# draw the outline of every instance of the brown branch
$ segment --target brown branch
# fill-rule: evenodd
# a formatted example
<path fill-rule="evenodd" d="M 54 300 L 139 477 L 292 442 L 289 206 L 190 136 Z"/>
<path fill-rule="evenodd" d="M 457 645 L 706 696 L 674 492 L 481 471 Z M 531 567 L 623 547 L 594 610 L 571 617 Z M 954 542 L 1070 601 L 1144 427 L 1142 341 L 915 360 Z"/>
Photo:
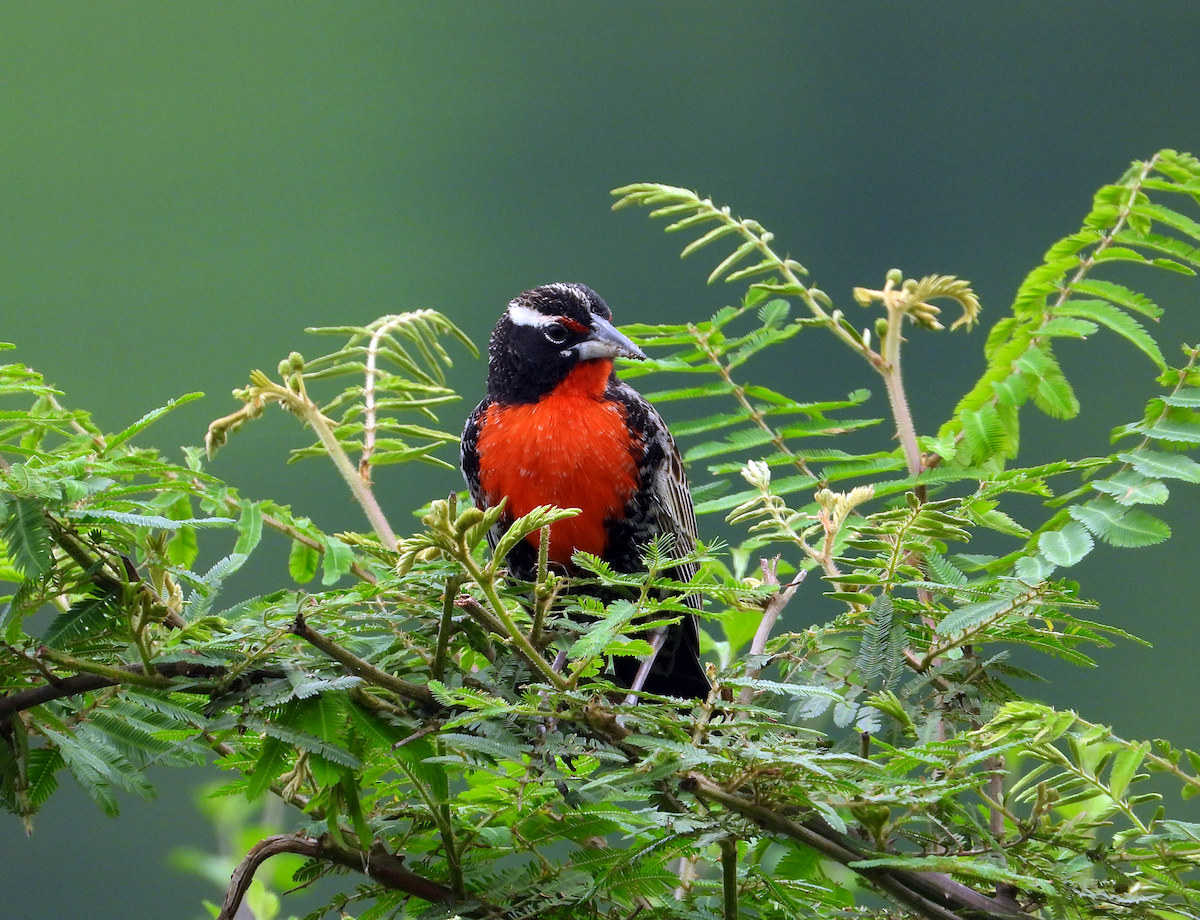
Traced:
<path fill-rule="evenodd" d="M 306 622 L 303 614 L 298 613 L 292 625 L 293 634 L 303 639 L 323 653 L 342 664 L 352 673 L 376 685 L 393 692 L 405 698 L 430 706 L 439 705 L 431 692 L 428 688 L 394 676 L 375 667 L 311 628 Z"/>
<path fill-rule="evenodd" d="M 257 869 L 268 858 L 285 852 L 334 863 L 365 874 L 389 889 L 401 891 L 433 903 L 449 903 L 452 899 L 452 891 L 439 883 L 415 874 L 403 866 L 403 858 L 392 855 L 380 844 L 374 845 L 369 853 L 337 846 L 327 835 L 317 838 L 301 837 L 290 833 L 265 838 L 252 847 L 234 872 L 218 920 L 232 920 L 252 882 Z"/>
<path fill-rule="evenodd" d="M 1029 917 L 1011 897 L 985 895 L 941 873 L 924 873 L 888 868 L 856 868 L 852 864 L 878 855 L 863 850 L 855 839 L 837 831 L 822 819 L 817 818 L 795 821 L 767 805 L 759 804 L 726 790 L 701 774 L 687 773 L 681 783 L 681 788 L 702 800 L 714 802 L 768 830 L 785 835 L 852 869 L 879 890 L 929 920 L 1006 920 Z"/>
<path fill-rule="evenodd" d="M 0 697 L 0 720 L 13 714 L 55 700 L 122 684 L 122 680 L 115 677 L 84 673 Z M 155 665 L 155 673 L 162 678 L 190 677 L 205 680 L 205 685 L 193 687 L 182 685 L 169 688 L 177 692 L 210 693 L 213 683 L 219 683 L 226 675 L 226 669 L 218 666 L 179 661 Z M 286 677 L 282 669 L 259 669 L 239 676 L 238 681 L 250 684 Z M 115 669 L 129 674 L 132 680 L 147 675 L 142 665 L 127 665 Z"/>
<path fill-rule="evenodd" d="M 82 673 L 62 678 L 49 678 L 46 684 L 0 696 L 0 719 L 48 702 L 127 683 L 145 684 L 147 676 L 162 680 L 163 688 L 179 692 L 210 693 L 227 677 L 229 671 L 225 667 L 182 661 L 155 664 L 153 675 L 148 674 L 144 666 L 134 665 L 106 668 L 107 674 Z M 432 706 L 438 705 L 431 692 L 426 688 L 381 671 L 314 631 L 298 615 L 293 631 L 318 649 L 346 666 L 350 672 L 408 699 Z M 285 671 L 275 668 L 261 668 L 239 675 L 234 685 L 248 685 L 285 677 Z M 206 683 L 198 686 L 168 685 L 168 679 L 180 677 L 198 678 Z M 121 672 L 130 676 L 126 680 L 117 675 Z"/>

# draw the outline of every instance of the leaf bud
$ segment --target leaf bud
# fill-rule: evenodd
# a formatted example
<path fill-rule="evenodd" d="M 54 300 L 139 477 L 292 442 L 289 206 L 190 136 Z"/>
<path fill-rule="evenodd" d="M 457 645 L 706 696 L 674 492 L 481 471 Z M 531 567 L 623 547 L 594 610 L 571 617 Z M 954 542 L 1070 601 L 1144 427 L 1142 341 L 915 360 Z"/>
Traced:
<path fill-rule="evenodd" d="M 409 550 L 401 555 L 397 561 L 395 568 L 397 575 L 402 576 L 407 575 L 412 568 L 417 555 L 417 550 Z"/>
<path fill-rule="evenodd" d="M 431 529 L 436 529 L 440 527 L 444 529 L 448 522 L 448 503 L 444 500 L 431 501 L 429 513 L 422 517 L 422 523 Z"/>
<path fill-rule="evenodd" d="M 460 514 L 455 523 L 456 531 L 460 534 L 464 533 L 476 525 L 483 521 L 485 515 L 483 510 L 473 506 L 466 509 Z"/>

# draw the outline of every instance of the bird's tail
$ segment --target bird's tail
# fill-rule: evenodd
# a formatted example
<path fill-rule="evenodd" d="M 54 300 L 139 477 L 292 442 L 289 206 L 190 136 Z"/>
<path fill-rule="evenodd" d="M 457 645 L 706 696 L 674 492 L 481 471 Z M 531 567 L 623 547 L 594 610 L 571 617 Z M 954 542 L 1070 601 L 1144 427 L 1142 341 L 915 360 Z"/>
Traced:
<path fill-rule="evenodd" d="M 694 614 L 686 614 L 681 621 L 666 627 L 666 636 L 642 687 L 647 693 L 690 699 L 707 699 L 711 685 L 699 656 L 698 625 Z M 639 659 L 631 657 L 615 657 L 612 662 L 617 682 L 627 687 L 631 687 L 641 664 Z"/>

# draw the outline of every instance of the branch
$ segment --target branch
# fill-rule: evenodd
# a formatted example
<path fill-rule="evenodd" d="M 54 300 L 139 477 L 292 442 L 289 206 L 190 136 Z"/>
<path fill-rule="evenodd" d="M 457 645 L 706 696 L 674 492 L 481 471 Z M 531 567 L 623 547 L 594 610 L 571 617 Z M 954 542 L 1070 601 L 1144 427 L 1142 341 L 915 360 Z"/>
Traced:
<path fill-rule="evenodd" d="M 752 642 L 749 654 L 755 656 L 764 654 L 771 631 L 780 614 L 804 580 L 808 570 L 800 570 L 794 579 L 775 593 L 769 600 L 764 609 L 762 618 Z M 777 568 L 780 557 L 776 556 L 774 560 L 760 559 L 765 584 L 779 585 Z M 746 704 L 752 702 L 754 690 L 747 686 L 739 693 L 739 703 Z M 747 677 L 753 679 L 759 676 L 761 669 L 754 668 L 747 671 Z"/>
<path fill-rule="evenodd" d="M 783 834 L 852 869 L 878 889 L 928 920 L 1006 920 L 1029 917 L 1013 899 L 985 895 L 941 873 L 920 873 L 904 870 L 881 868 L 855 868 L 852 864 L 875 855 L 860 849 L 858 842 L 836 830 L 818 817 L 796 822 L 766 805 L 757 804 L 724 789 L 703 775 L 688 772 L 684 776 L 680 787 L 700 799 L 715 802 L 768 830 Z"/>
<path fill-rule="evenodd" d="M 399 678 L 380 670 L 314 630 L 308 626 L 302 614 L 298 613 L 292 625 L 292 633 L 308 642 L 320 651 L 347 667 L 352 673 L 405 698 L 431 706 L 439 705 L 428 688 Z"/>
<path fill-rule="evenodd" d="M 326 834 L 319 838 L 298 837 L 289 833 L 265 838 L 252 847 L 234 872 L 218 920 L 233 920 L 259 866 L 270 857 L 285 853 L 292 853 L 337 864 L 365 874 L 389 889 L 402 891 L 431 903 L 446 903 L 452 900 L 452 892 L 441 884 L 413 873 L 404 867 L 402 858 L 390 854 L 379 844 L 374 845 L 369 853 L 336 846 Z"/>
<path fill-rule="evenodd" d="M 84 673 L 0 697 L 0 721 L 14 713 L 26 710 L 53 700 L 65 698 L 129 682 L 143 684 L 148 676 L 142 665 L 127 665 L 111 669 L 107 674 Z M 203 685 L 172 685 L 168 688 L 176 692 L 192 692 L 206 694 L 210 692 L 214 682 L 219 683 L 226 675 L 226 669 L 218 666 L 177 661 L 156 665 L 155 672 L 159 678 L 191 677 L 205 679 L 210 682 Z M 258 683 L 287 676 L 282 669 L 259 669 L 239 676 L 239 680 L 249 683 Z"/>

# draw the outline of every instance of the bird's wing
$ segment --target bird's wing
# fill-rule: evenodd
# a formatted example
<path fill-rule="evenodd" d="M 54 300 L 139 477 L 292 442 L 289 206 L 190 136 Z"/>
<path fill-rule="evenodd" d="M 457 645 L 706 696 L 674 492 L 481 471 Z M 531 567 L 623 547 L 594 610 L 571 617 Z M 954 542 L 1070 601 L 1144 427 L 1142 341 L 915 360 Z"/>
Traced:
<path fill-rule="evenodd" d="M 671 555 L 680 559 L 694 551 L 698 538 L 698 530 L 695 513 L 681 456 L 662 417 L 640 394 L 628 385 L 618 381 L 613 388 L 613 396 L 625 404 L 631 429 L 635 432 L 642 444 L 641 507 L 634 511 L 641 518 L 637 523 L 637 541 L 643 545 L 663 533 L 673 536 Z M 674 574 L 680 580 L 688 580 L 695 575 L 698 566 L 688 561 L 677 566 Z M 700 598 L 689 595 L 687 602 L 699 610 Z"/>
<path fill-rule="evenodd" d="M 460 447 L 460 465 L 470 498 L 475 506 L 482 509 L 488 507 L 487 500 L 482 488 L 478 442 L 484 419 L 491 405 L 491 398 L 485 398 L 475 408 L 467 418 L 461 438 Z M 489 530 L 487 537 L 490 549 L 494 549 L 504 528 L 499 524 Z"/>
<path fill-rule="evenodd" d="M 694 550 L 698 537 L 695 513 L 681 456 L 661 416 L 643 397 L 626 384 L 619 382 L 613 386 L 612 395 L 626 405 L 630 427 L 642 443 L 642 478 L 637 509 L 637 542 L 643 546 L 655 537 L 665 533 L 673 536 L 671 552 L 675 558 L 683 558 Z M 710 684 L 699 655 L 699 629 L 696 614 L 683 615 L 677 625 L 669 627 L 645 685 L 647 691 L 688 698 L 702 698 L 708 695 Z M 697 573 L 695 562 L 685 562 L 675 566 L 672 574 L 677 580 L 688 581 Z M 616 659 L 615 664 L 618 676 L 628 684 L 636 664 L 635 659 Z M 682 597 L 683 602 L 695 610 L 702 609 L 702 599 L 697 593 Z"/>

